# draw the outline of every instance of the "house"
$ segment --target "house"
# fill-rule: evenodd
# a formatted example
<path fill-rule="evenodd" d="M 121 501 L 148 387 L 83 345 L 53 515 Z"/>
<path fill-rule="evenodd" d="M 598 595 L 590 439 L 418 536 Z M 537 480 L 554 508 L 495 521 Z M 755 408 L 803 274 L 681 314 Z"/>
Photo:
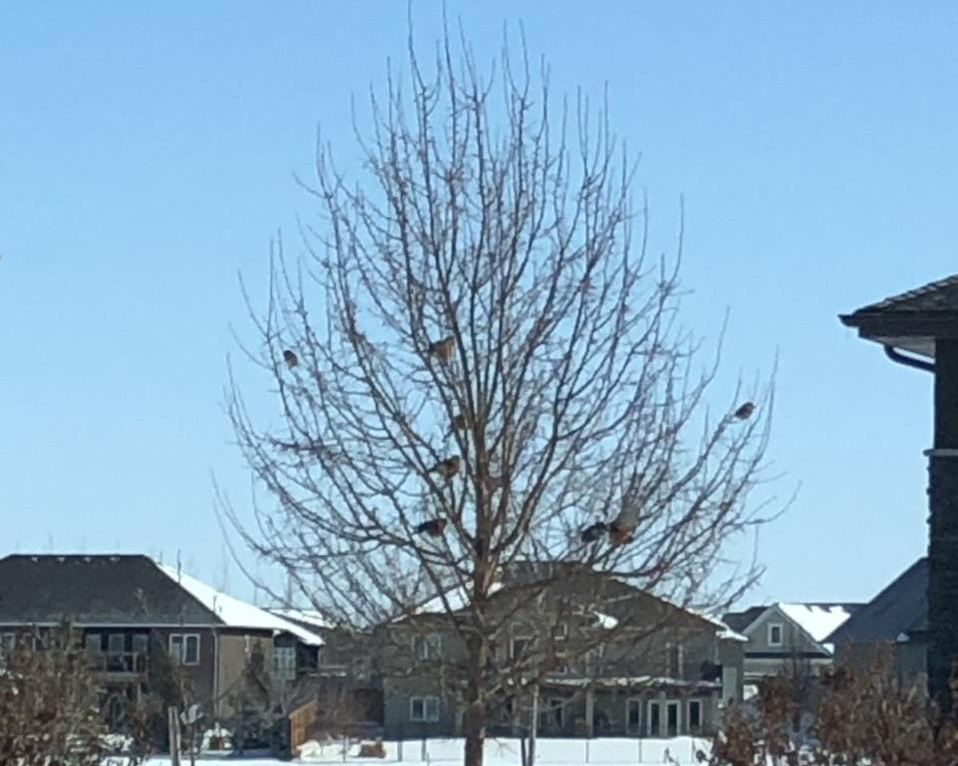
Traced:
<path fill-rule="evenodd" d="M 851 617 L 859 605 L 843 603 L 800 603 L 778 602 L 766 605 L 754 606 L 743 611 L 727 613 L 722 618 L 732 629 L 744 635 L 749 640 L 745 646 L 744 671 L 747 695 L 765 677 L 783 674 L 819 676 L 823 667 L 833 664 L 833 647 L 827 638 Z"/>
<path fill-rule="evenodd" d="M 108 691 L 107 713 L 114 724 L 123 716 L 126 702 L 159 683 L 157 675 L 162 667 L 176 666 L 193 699 L 202 704 L 213 717 L 230 713 L 232 693 L 238 688 L 251 657 L 258 651 L 275 679 L 288 684 L 316 667 L 322 638 L 309 629 L 223 593 L 169 565 L 165 565 L 142 555 L 14 555 L 0 558 L 0 651 L 8 651 L 22 642 L 41 647 L 46 634 L 68 621 L 89 654 L 91 667 Z"/>
<path fill-rule="evenodd" d="M 870 601 L 858 608 L 850 618 L 828 636 L 827 641 L 835 646 L 839 661 L 861 666 L 870 662 L 878 651 L 885 650 L 890 652 L 890 661 L 901 682 L 915 682 L 924 690 L 926 683 L 928 636 L 928 602 L 927 598 L 929 569 L 928 558 L 921 558 L 896 578 Z"/>
<path fill-rule="evenodd" d="M 501 574 L 488 604 L 490 625 L 495 625 L 486 672 L 499 679 L 497 690 L 489 705 L 489 734 L 516 734 L 527 725 L 530 714 L 530 687 L 535 689 L 540 736 L 626 736 L 649 737 L 712 733 L 718 725 L 725 702 L 741 696 L 744 638 L 721 621 L 643 591 L 625 580 L 572 566 L 532 600 L 523 601 L 524 574 L 518 569 Z M 385 735 L 391 739 L 462 735 L 465 640 L 457 616 L 467 608 L 455 589 L 445 595 L 454 612 L 439 611 L 434 601 L 378 630 L 376 671 L 383 685 Z M 533 564 L 532 568 L 566 566 L 561 564 Z"/>

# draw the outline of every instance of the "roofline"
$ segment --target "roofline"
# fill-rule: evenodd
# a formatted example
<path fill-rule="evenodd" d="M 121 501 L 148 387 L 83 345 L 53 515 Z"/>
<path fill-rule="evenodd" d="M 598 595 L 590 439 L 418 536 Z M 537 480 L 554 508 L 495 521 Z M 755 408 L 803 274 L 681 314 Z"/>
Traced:
<path fill-rule="evenodd" d="M 913 569 L 929 559 L 927 556 L 922 556 L 902 571 L 894 578 L 880 591 L 861 607 L 867 607 L 876 601 L 895 585 L 901 579 Z M 854 612 L 848 620 L 837 628 L 823 640 L 826 643 L 838 644 L 834 639 L 835 634 L 839 632 L 849 624 L 855 616 Z"/>

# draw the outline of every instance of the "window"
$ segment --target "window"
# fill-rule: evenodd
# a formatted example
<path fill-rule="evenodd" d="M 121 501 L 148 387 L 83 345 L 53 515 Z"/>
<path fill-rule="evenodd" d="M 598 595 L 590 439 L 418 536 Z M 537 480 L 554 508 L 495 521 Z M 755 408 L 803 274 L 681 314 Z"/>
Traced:
<path fill-rule="evenodd" d="M 12 653 L 16 647 L 16 634 L 11 632 L 0 634 L 0 653 Z"/>
<path fill-rule="evenodd" d="M 647 736 L 659 736 L 661 719 L 660 703 L 657 701 L 650 701 L 648 705 L 648 721 Z"/>
<path fill-rule="evenodd" d="M 125 650 L 125 634 L 109 634 L 108 639 L 108 652 L 111 654 L 122 654 Z"/>
<path fill-rule="evenodd" d="M 137 654 L 142 655 L 147 655 L 149 652 L 149 634 L 134 634 L 132 637 L 132 651 Z"/>
<path fill-rule="evenodd" d="M 195 665 L 199 664 L 199 656 L 200 636 L 197 634 L 171 634 L 169 640 L 169 649 L 170 655 L 174 662 L 185 665 Z"/>
<path fill-rule="evenodd" d="M 564 708 L 562 699 L 544 699 L 540 705 L 539 718 L 539 726 L 542 730 L 549 731 L 561 730 L 563 725 L 563 714 Z"/>
<path fill-rule="evenodd" d="M 641 699 L 635 698 L 627 699 L 626 706 L 626 734 L 639 734 L 641 725 Z"/>
<path fill-rule="evenodd" d="M 102 645 L 101 642 L 101 634 L 89 633 L 85 637 L 85 648 L 88 654 L 97 654 L 101 652 Z"/>
<path fill-rule="evenodd" d="M 701 702 L 698 700 L 689 700 L 688 705 L 688 725 L 690 733 L 695 733 L 701 731 Z"/>
<path fill-rule="evenodd" d="M 273 668 L 274 676 L 280 680 L 289 681 L 295 680 L 296 676 L 296 651 L 295 647 L 289 646 L 278 646 L 273 648 Z"/>
<path fill-rule="evenodd" d="M 510 652 L 510 658 L 514 660 L 525 657 L 528 653 L 531 642 L 531 636 L 524 635 L 520 636 L 515 636 L 511 639 Z"/>
<path fill-rule="evenodd" d="M 684 654 L 683 648 L 680 644 L 666 643 L 667 660 L 666 675 L 671 678 L 681 678 L 683 674 Z"/>
<path fill-rule="evenodd" d="M 413 637 L 413 649 L 416 658 L 420 660 L 432 660 L 440 658 L 442 645 L 442 634 L 434 633 L 423 635 L 417 635 Z"/>
<path fill-rule="evenodd" d="M 675 737 L 679 735 L 680 719 L 680 703 L 677 701 L 670 701 L 666 703 L 666 736 L 671 737 Z"/>
<path fill-rule="evenodd" d="M 424 697 L 414 697 L 410 698 L 410 720 L 416 722 L 434 722 L 439 720 L 439 698 L 435 696 L 426 696 Z"/>
<path fill-rule="evenodd" d="M 773 623 L 768 625 L 768 634 L 767 632 L 768 644 L 771 647 L 780 647 L 783 643 L 783 625 L 780 623 Z"/>

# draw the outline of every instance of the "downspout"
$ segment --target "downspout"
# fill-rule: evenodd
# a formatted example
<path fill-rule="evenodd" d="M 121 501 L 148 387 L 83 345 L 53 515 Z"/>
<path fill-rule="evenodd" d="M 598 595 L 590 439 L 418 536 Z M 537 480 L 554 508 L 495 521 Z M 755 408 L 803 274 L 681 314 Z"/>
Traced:
<path fill-rule="evenodd" d="M 900 364 L 929 372 L 935 372 L 935 367 L 934 363 L 928 362 L 902 353 L 890 345 L 883 344 L 883 346 L 886 356 L 893 361 Z"/>

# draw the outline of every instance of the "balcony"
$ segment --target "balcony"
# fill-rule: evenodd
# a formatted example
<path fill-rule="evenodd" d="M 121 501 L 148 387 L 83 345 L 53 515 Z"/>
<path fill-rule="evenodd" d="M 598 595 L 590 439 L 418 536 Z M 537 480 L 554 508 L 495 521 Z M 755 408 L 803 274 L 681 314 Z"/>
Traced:
<path fill-rule="evenodd" d="M 88 656 L 90 660 L 90 668 L 94 673 L 102 674 L 109 680 L 139 680 L 147 673 L 148 667 L 147 654 L 139 652 L 90 652 Z"/>

